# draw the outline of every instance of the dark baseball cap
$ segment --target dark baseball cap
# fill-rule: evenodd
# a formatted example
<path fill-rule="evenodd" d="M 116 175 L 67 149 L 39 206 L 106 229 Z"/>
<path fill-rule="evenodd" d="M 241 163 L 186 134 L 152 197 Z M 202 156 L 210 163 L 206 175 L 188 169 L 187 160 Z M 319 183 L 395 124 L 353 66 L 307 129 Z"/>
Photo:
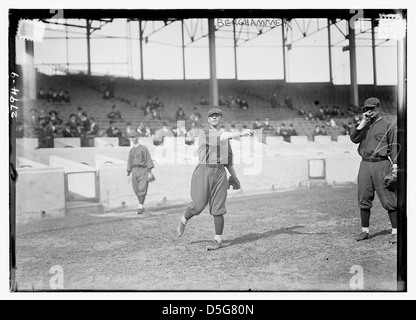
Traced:
<path fill-rule="evenodd" d="M 374 97 L 371 97 L 366 100 L 364 104 L 364 108 L 373 108 L 380 107 L 381 105 L 380 100 Z"/>
<path fill-rule="evenodd" d="M 214 114 L 218 114 L 222 116 L 223 115 L 221 109 L 215 107 L 211 109 L 208 112 L 208 117 L 209 117 Z"/>

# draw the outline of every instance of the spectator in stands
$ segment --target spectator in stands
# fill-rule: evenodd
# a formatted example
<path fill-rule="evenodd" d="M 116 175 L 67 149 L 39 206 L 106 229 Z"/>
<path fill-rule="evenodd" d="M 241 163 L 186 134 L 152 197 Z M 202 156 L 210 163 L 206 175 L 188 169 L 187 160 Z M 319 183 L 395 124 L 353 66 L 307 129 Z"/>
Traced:
<path fill-rule="evenodd" d="M 248 109 L 249 107 L 249 105 L 246 99 L 244 98 L 242 98 L 240 102 L 240 108 L 244 110 Z"/>
<path fill-rule="evenodd" d="M 313 138 L 318 135 L 321 135 L 321 130 L 319 125 L 316 125 L 312 133 L 312 136 Z"/>
<path fill-rule="evenodd" d="M 188 145 L 194 144 L 195 138 L 198 137 L 199 137 L 200 130 L 198 128 L 195 123 L 192 123 L 191 125 L 191 129 L 187 132 L 185 140 L 186 144 L 190 144 Z"/>
<path fill-rule="evenodd" d="M 109 126 L 106 130 L 106 133 L 108 137 L 116 137 L 118 138 L 122 136 L 122 132 L 115 126 L 115 122 L 114 120 L 110 120 L 109 122 Z"/>
<path fill-rule="evenodd" d="M 77 118 L 75 114 L 71 114 L 70 116 L 70 120 L 67 122 L 63 131 L 63 136 L 66 137 L 80 137 L 80 131 L 78 127 Z"/>
<path fill-rule="evenodd" d="M 333 128 L 337 128 L 338 127 L 334 119 L 331 117 L 327 123 L 327 125 Z"/>
<path fill-rule="evenodd" d="M 286 94 L 285 93 L 284 104 L 285 107 L 291 109 L 289 110 L 293 110 L 293 103 L 291 97 Z"/>
<path fill-rule="evenodd" d="M 158 113 L 162 112 L 163 109 L 164 111 L 164 105 L 162 101 L 160 101 L 158 97 L 157 98 L 156 96 L 153 106 L 154 104 L 153 109 L 156 109 L 160 112 Z"/>
<path fill-rule="evenodd" d="M 209 105 L 209 103 L 207 99 L 203 96 L 202 96 L 200 101 L 199 104 L 202 105 Z"/>
<path fill-rule="evenodd" d="M 47 92 L 45 97 L 48 102 L 52 102 L 53 92 L 53 88 L 50 87 L 48 91 L 49 92 Z"/>
<path fill-rule="evenodd" d="M 219 106 L 223 106 L 227 105 L 227 101 L 225 100 L 224 96 L 221 95 L 219 98 Z"/>
<path fill-rule="evenodd" d="M 236 98 L 232 98 L 230 101 L 228 106 L 232 109 L 234 109 L 238 107 L 239 107 L 239 105 Z"/>
<path fill-rule="evenodd" d="M 306 112 L 301 106 L 298 110 L 298 116 L 306 117 Z"/>
<path fill-rule="evenodd" d="M 325 119 L 324 111 L 322 107 L 319 107 L 319 108 L 315 116 L 315 118 L 316 118 L 322 121 Z"/>
<path fill-rule="evenodd" d="M 145 103 L 143 109 L 142 107 L 145 116 L 151 113 L 151 111 L 154 107 L 154 104 L 151 96 L 148 96 L 147 101 Z"/>
<path fill-rule="evenodd" d="M 156 119 L 160 120 L 162 119 L 161 114 L 160 114 L 158 109 L 157 108 L 153 108 L 150 112 L 151 112 L 151 117 L 154 121 Z"/>
<path fill-rule="evenodd" d="M 92 117 L 88 120 L 90 120 L 90 128 L 87 132 L 87 135 L 91 135 L 96 136 L 98 134 L 99 130 L 99 125 L 96 123 L 94 118 Z"/>
<path fill-rule="evenodd" d="M 83 111 L 82 107 L 78 107 L 77 110 L 76 119 L 77 117 L 77 122 L 78 126 L 79 126 L 83 125 L 81 123 L 81 119 Z"/>
<path fill-rule="evenodd" d="M 175 137 L 184 137 L 188 134 L 187 133 L 185 126 L 185 121 L 180 121 L 178 122 L 177 123 L 177 127 L 173 128 L 172 130 Z"/>
<path fill-rule="evenodd" d="M 296 136 L 298 135 L 296 130 L 293 126 L 293 124 L 290 124 L 288 130 L 290 138 L 292 136 Z"/>
<path fill-rule="evenodd" d="M 283 122 L 280 127 L 279 127 L 277 131 L 277 135 L 282 136 L 284 140 L 285 141 L 290 142 L 290 134 L 289 130 L 285 125 Z"/>
<path fill-rule="evenodd" d="M 43 122 L 42 122 L 40 130 L 38 132 L 38 142 L 39 140 L 38 148 L 53 148 L 54 146 L 53 140 L 54 138 L 54 134 L 52 129 L 52 125 L 50 121 L 45 121 Z"/>
<path fill-rule="evenodd" d="M 327 104 L 324 110 L 324 116 L 326 117 L 330 117 L 331 115 L 331 110 L 330 110 L 328 105 Z"/>
<path fill-rule="evenodd" d="M 145 126 L 143 122 L 141 122 L 136 130 L 136 131 L 140 137 L 150 137 L 151 135 L 151 133 L 150 128 Z"/>
<path fill-rule="evenodd" d="M 307 114 L 305 118 L 305 119 L 311 121 L 309 120 L 314 120 L 315 118 L 311 110 L 310 109 L 307 113 Z"/>
<path fill-rule="evenodd" d="M 111 99 L 111 95 L 109 90 L 106 88 L 104 91 L 103 95 L 103 99 L 107 99 L 105 100 Z"/>
<path fill-rule="evenodd" d="M 55 90 L 53 90 L 52 93 L 51 102 L 59 102 L 58 92 Z"/>
<path fill-rule="evenodd" d="M 49 121 L 49 116 L 46 114 L 44 109 L 40 109 L 39 114 L 37 121 L 41 127 L 42 127 L 44 123 L 48 123 Z"/>
<path fill-rule="evenodd" d="M 117 109 L 116 105 L 113 105 L 112 108 L 111 112 L 107 114 L 107 118 L 113 120 L 121 120 L 122 118 L 121 112 Z"/>
<path fill-rule="evenodd" d="M 53 110 L 49 112 L 49 117 L 51 122 L 53 126 L 61 125 L 63 122 L 63 120 L 59 117 L 57 112 Z"/>
<path fill-rule="evenodd" d="M 237 130 L 235 124 L 231 124 L 229 132 L 236 133 L 234 132 L 238 132 L 238 128 Z"/>
<path fill-rule="evenodd" d="M 63 89 L 59 89 L 58 96 L 57 98 L 58 102 L 64 102 L 65 97 L 65 93 Z"/>
<path fill-rule="evenodd" d="M 278 108 L 279 106 L 279 101 L 278 96 L 276 92 L 273 92 L 270 102 L 272 108 Z"/>
<path fill-rule="evenodd" d="M 163 143 L 165 137 L 173 137 L 173 133 L 168 127 L 168 125 L 165 121 L 162 128 L 157 130 L 156 131 L 154 135 L 154 143 L 155 145 L 159 145 Z"/>
<path fill-rule="evenodd" d="M 193 110 L 193 112 L 190 116 L 189 118 L 191 122 L 191 124 L 195 123 L 195 126 L 198 127 L 200 126 L 201 122 L 201 120 L 202 116 L 197 107 L 196 106 Z"/>
<path fill-rule="evenodd" d="M 64 95 L 63 100 L 65 103 L 70 103 L 71 101 L 68 91 L 64 91 Z"/>
<path fill-rule="evenodd" d="M 321 131 L 321 135 L 328 135 L 325 125 L 322 125 L 320 131 Z"/>
<path fill-rule="evenodd" d="M 343 128 L 341 132 L 342 135 L 349 135 L 350 133 L 349 129 L 348 128 L 348 124 L 347 126 L 344 122 L 344 124 L 342 124 L 342 128 Z"/>
<path fill-rule="evenodd" d="M 40 87 L 39 91 L 37 93 L 37 99 L 45 99 L 46 97 L 46 93 L 43 87 Z"/>
<path fill-rule="evenodd" d="M 186 115 L 182 108 L 181 104 L 178 108 L 178 110 L 176 112 L 176 117 L 175 115 L 176 121 L 185 121 L 186 119 Z"/>
<path fill-rule="evenodd" d="M 335 117 L 339 116 L 339 111 L 338 111 L 336 106 L 333 106 L 331 112 L 331 116 Z"/>
<path fill-rule="evenodd" d="M 274 127 L 270 124 L 269 119 L 270 118 L 266 118 L 263 124 L 263 130 L 268 131 L 274 130 Z"/>
<path fill-rule="evenodd" d="M 252 126 L 253 130 L 259 130 L 263 129 L 263 126 L 261 122 L 260 123 L 260 119 L 257 118 L 253 124 Z"/>
<path fill-rule="evenodd" d="M 127 123 L 126 121 L 126 128 L 124 134 L 126 137 L 133 138 L 138 135 L 137 131 L 132 128 L 132 123 L 128 121 Z"/>
<path fill-rule="evenodd" d="M 80 119 L 80 123 L 81 139 L 81 146 L 84 147 L 88 147 L 88 137 L 87 135 L 90 130 L 91 125 L 90 120 L 85 112 L 82 112 Z"/>

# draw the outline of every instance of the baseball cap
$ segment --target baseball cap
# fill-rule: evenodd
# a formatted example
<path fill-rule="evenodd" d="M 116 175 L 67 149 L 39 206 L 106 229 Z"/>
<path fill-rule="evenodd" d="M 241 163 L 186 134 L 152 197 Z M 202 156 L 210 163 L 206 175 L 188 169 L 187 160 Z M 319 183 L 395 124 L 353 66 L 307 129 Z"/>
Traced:
<path fill-rule="evenodd" d="M 364 104 L 364 108 L 371 108 L 380 107 L 381 105 L 380 101 L 378 101 L 380 100 L 374 97 L 371 97 L 366 100 Z"/>
<path fill-rule="evenodd" d="M 217 108 L 213 107 L 215 108 L 210 109 L 208 112 L 208 117 L 209 117 L 214 114 L 218 114 L 222 116 L 222 113 L 221 109 Z"/>

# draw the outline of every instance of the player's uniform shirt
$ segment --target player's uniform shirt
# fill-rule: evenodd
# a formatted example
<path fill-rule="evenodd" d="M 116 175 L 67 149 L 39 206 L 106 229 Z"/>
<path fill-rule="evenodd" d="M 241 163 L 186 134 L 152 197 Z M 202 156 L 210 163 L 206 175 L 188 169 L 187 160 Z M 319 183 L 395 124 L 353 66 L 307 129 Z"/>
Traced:
<path fill-rule="evenodd" d="M 358 152 L 363 159 L 388 159 L 389 156 L 393 163 L 397 163 L 397 139 L 396 128 L 388 123 L 379 115 L 377 118 L 372 120 L 361 130 L 357 130 L 356 127 L 352 127 L 350 135 L 351 141 L 355 143 L 359 143 Z"/>
<path fill-rule="evenodd" d="M 205 164 L 216 165 L 214 164 L 233 165 L 233 155 L 231 147 L 229 140 L 224 141 L 220 142 L 220 138 L 222 131 L 216 129 L 211 126 L 206 126 L 200 130 L 199 134 L 198 145 L 198 152 L 199 164 Z"/>
<path fill-rule="evenodd" d="M 358 152 L 362 159 L 359 170 L 357 179 L 358 185 L 358 204 L 361 209 L 369 209 L 373 206 L 374 194 L 376 192 L 384 209 L 390 212 L 396 210 L 397 204 L 397 197 L 395 191 L 391 191 L 386 188 L 384 184 L 384 177 L 393 170 L 389 157 L 393 163 L 397 163 L 396 128 L 388 123 L 379 116 L 372 120 L 361 131 L 352 126 L 350 135 L 351 141 L 355 143 L 359 143 Z"/>

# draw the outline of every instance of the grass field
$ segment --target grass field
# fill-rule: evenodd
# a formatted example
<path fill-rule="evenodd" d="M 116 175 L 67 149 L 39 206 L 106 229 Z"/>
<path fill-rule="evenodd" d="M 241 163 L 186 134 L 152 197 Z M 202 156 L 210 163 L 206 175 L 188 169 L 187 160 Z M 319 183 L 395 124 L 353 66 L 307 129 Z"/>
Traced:
<path fill-rule="evenodd" d="M 17 226 L 16 254 L 17 266 L 16 278 L 18 291 L 33 290 L 50 290 L 51 270 L 52 266 L 61 266 L 63 273 L 63 290 L 88 290 L 187 291 L 191 290 L 228 291 L 351 291 L 350 282 L 355 273 L 350 273 L 351 268 L 363 268 L 364 290 L 387 291 L 396 290 L 396 246 L 388 243 L 390 224 L 387 214 L 376 199 L 371 220 L 372 237 L 368 241 L 356 242 L 353 238 L 360 230 L 359 212 L 356 201 L 356 186 L 338 187 L 318 187 L 246 197 L 230 197 L 228 201 L 224 235 L 225 247 L 213 252 L 206 251 L 205 246 L 213 240 L 214 232 L 213 220 L 207 210 L 190 221 L 182 238 L 177 238 L 175 228 L 186 206 L 167 209 L 151 210 L 140 216 L 130 212 L 120 212 L 97 215 L 82 215 L 31 222 Z"/>

